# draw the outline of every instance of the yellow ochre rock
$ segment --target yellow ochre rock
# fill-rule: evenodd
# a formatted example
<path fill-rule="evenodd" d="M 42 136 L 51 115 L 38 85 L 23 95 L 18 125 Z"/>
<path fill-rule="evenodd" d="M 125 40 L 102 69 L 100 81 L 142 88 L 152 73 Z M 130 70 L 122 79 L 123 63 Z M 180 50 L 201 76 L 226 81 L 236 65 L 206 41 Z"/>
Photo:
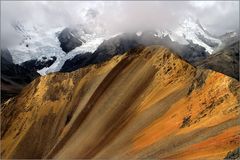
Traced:
<path fill-rule="evenodd" d="M 227 153 L 238 147 L 240 136 L 239 118 L 240 94 L 240 83 L 236 80 L 225 75 L 214 71 L 195 68 L 168 49 L 160 46 L 151 46 L 134 49 L 123 55 L 116 56 L 110 60 L 101 64 L 89 66 L 70 73 L 56 73 L 38 78 L 31 83 L 17 96 L 2 104 L 1 111 L 1 158 L 27 158 L 88 159 L 188 159 L 223 159 Z"/>

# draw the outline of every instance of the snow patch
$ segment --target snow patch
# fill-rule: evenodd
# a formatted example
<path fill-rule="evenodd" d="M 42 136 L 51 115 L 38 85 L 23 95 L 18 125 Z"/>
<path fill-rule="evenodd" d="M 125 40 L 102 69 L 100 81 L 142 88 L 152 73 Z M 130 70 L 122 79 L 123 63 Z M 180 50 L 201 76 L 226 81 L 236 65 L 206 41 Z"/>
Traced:
<path fill-rule="evenodd" d="M 174 32 L 177 36 L 182 37 L 187 41 L 191 41 L 195 44 L 197 44 L 205 48 L 207 52 L 209 52 L 211 54 L 213 52 L 214 48 L 203 42 L 197 35 L 201 35 L 202 36 L 206 39 L 214 43 L 218 44 L 218 47 L 221 43 L 221 40 L 220 40 L 216 38 L 212 37 L 206 33 L 202 27 L 196 22 L 191 18 L 188 18 L 184 20 L 182 24 L 180 24 L 178 28 L 174 30 Z"/>
<path fill-rule="evenodd" d="M 137 37 L 138 36 L 141 36 L 143 34 L 141 33 L 143 32 L 140 31 L 136 32 Z"/>

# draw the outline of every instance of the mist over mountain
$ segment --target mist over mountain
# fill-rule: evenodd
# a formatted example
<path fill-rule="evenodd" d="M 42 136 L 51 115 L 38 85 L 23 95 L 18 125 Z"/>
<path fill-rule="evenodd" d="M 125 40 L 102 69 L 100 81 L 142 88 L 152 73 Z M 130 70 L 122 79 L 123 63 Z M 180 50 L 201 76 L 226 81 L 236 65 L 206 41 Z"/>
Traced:
<path fill-rule="evenodd" d="M 210 31 L 215 34 L 221 35 L 227 32 L 238 30 L 239 26 L 239 1 L 227 2 L 217 2 L 212 1 L 206 2 L 173 2 L 175 3 L 167 2 L 143 2 L 145 1 L 137 2 L 103 2 L 99 1 L 95 2 L 73 2 L 75 1 L 67 2 L 62 1 L 60 2 L 46 2 L 42 1 L 36 2 L 14 2 L 1 1 L 1 35 L 6 38 L 10 38 L 9 42 L 12 41 L 11 34 L 13 34 L 11 28 L 9 27 L 14 21 L 19 21 L 25 24 L 39 25 L 46 29 L 61 27 L 66 27 L 78 24 L 88 23 L 88 28 L 97 28 L 102 27 L 112 33 L 127 32 L 138 30 L 145 30 L 158 28 L 173 29 L 186 17 L 190 16 L 201 21 L 204 27 L 205 27 Z M 6 43 L 6 40 L 2 43 L 2 44 Z"/>

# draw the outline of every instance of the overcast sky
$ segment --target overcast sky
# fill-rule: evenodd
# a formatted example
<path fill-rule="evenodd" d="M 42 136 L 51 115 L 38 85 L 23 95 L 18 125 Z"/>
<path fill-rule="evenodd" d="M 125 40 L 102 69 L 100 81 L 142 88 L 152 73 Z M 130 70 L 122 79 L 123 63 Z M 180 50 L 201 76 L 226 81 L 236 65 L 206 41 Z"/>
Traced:
<path fill-rule="evenodd" d="M 174 28 L 183 19 L 189 16 L 195 19 L 199 19 L 203 26 L 211 32 L 215 34 L 222 34 L 229 31 L 239 30 L 239 1 L 175 1 L 177 2 L 171 1 L 170 2 L 158 1 L 147 2 L 141 1 L 133 1 L 131 2 L 127 1 L 115 2 L 107 1 L 103 2 L 99 1 L 95 2 L 91 1 L 87 2 L 81 1 L 72 1 L 68 2 L 62 1 L 53 1 L 49 2 L 39 1 L 1 1 L 1 33 L 6 32 L 5 30 L 9 29 L 8 25 L 15 21 L 19 21 L 24 23 L 28 23 L 37 25 L 41 25 L 46 28 L 60 26 L 68 26 L 87 22 L 91 19 L 94 19 L 94 25 L 103 25 L 108 30 L 115 32 L 122 32 L 133 29 L 158 28 Z M 89 9 L 95 10 L 97 11 L 88 13 Z"/>

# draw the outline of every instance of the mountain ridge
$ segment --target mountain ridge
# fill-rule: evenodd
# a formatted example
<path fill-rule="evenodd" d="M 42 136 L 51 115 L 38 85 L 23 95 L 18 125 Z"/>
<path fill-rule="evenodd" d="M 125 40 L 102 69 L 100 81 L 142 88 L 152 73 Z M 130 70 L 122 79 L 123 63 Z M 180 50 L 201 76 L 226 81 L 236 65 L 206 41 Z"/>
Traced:
<path fill-rule="evenodd" d="M 3 104 L 1 112 L 2 122 L 1 138 L 2 150 L 1 157 L 8 158 L 107 158 L 125 159 L 154 158 L 158 159 L 179 157 L 184 158 L 224 158 L 230 150 L 234 150 L 237 146 L 237 135 L 240 131 L 237 125 L 239 113 L 237 109 L 239 105 L 239 94 L 240 86 L 239 82 L 229 77 L 211 70 L 198 69 L 180 58 L 170 50 L 157 46 L 149 46 L 131 50 L 126 54 L 116 56 L 102 64 L 96 64 L 68 73 L 53 73 L 36 79 L 26 87 L 18 97 L 13 98 Z M 208 146 L 204 145 L 207 141 Z"/>

